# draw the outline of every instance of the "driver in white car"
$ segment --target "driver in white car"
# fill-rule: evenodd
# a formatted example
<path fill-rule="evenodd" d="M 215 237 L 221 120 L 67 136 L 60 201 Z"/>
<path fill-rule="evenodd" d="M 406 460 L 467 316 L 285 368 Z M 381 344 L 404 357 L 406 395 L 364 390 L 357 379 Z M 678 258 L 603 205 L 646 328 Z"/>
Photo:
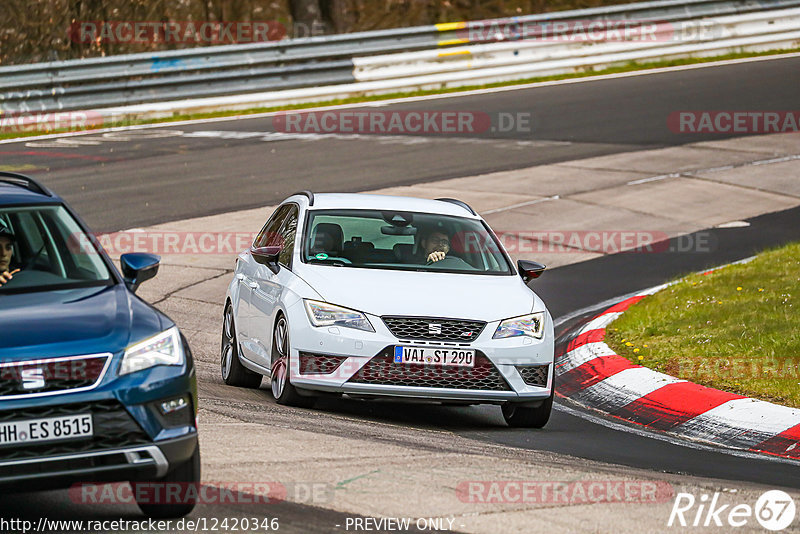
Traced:
<path fill-rule="evenodd" d="M 445 233 L 439 230 L 434 230 L 421 236 L 419 242 L 419 254 L 424 261 L 428 264 L 434 263 L 445 259 L 450 250 L 451 244 L 449 236 Z"/>

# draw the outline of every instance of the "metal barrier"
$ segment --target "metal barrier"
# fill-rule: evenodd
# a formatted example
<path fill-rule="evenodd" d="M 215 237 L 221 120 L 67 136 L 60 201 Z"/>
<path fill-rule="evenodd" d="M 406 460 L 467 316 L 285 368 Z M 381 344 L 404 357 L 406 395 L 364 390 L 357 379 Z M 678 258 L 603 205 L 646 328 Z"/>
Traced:
<path fill-rule="evenodd" d="M 444 87 L 507 80 L 594 68 L 626 62 L 698 55 L 714 55 L 734 50 L 800 47 L 800 11 L 786 8 L 800 7 L 800 0 L 669 0 L 568 11 L 486 21 L 464 22 L 264 43 L 196 48 L 150 54 L 138 54 L 5 67 L 0 67 L 0 110 L 4 113 L 44 112 L 99 109 L 102 113 L 159 116 L 206 109 L 233 109 L 418 88 Z M 560 37 L 544 42 L 537 33 L 544 24 L 574 21 L 613 21 L 630 20 L 634 25 L 657 21 L 662 27 L 703 27 L 709 35 L 651 42 L 613 41 L 571 42 L 563 37 L 572 35 L 576 25 L 563 24 Z"/>

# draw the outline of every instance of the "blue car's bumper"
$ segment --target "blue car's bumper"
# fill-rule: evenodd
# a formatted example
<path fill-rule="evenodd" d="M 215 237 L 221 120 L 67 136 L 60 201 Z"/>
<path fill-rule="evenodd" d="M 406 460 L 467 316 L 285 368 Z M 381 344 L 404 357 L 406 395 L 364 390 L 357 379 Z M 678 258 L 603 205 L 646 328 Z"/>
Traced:
<path fill-rule="evenodd" d="M 139 480 L 157 480 L 179 465 L 191 459 L 198 446 L 196 422 L 197 390 L 195 368 L 187 346 L 186 361 L 182 366 L 159 366 L 120 377 L 112 371 L 121 355 L 115 355 L 111 365 L 112 369 L 96 388 L 88 391 L 16 400 L 7 399 L 0 401 L 0 423 L 77 414 L 92 414 L 93 434 L 90 438 L 0 446 L 0 489 L 18 491 L 68 486 L 80 482 Z M 160 403 L 181 397 L 188 401 L 186 407 L 165 415 L 160 408 Z"/>

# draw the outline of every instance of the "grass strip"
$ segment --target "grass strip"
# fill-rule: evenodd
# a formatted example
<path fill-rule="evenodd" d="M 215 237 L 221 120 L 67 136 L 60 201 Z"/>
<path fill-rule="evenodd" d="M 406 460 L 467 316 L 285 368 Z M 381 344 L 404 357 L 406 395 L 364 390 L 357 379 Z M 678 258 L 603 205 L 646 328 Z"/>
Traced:
<path fill-rule="evenodd" d="M 794 407 L 800 407 L 800 243 L 793 244 L 763 252 L 749 263 L 729 266 L 711 273 L 690 275 L 661 291 L 640 301 L 609 326 L 605 340 L 616 353 L 637 364 L 703 385 Z"/>

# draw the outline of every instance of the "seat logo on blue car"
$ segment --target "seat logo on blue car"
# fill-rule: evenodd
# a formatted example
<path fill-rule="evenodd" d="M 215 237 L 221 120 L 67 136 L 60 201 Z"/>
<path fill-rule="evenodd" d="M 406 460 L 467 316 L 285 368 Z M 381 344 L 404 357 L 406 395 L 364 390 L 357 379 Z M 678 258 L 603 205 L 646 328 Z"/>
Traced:
<path fill-rule="evenodd" d="M 21 371 L 22 388 L 26 390 L 34 390 L 44 388 L 46 385 L 43 368 L 28 368 Z"/>

